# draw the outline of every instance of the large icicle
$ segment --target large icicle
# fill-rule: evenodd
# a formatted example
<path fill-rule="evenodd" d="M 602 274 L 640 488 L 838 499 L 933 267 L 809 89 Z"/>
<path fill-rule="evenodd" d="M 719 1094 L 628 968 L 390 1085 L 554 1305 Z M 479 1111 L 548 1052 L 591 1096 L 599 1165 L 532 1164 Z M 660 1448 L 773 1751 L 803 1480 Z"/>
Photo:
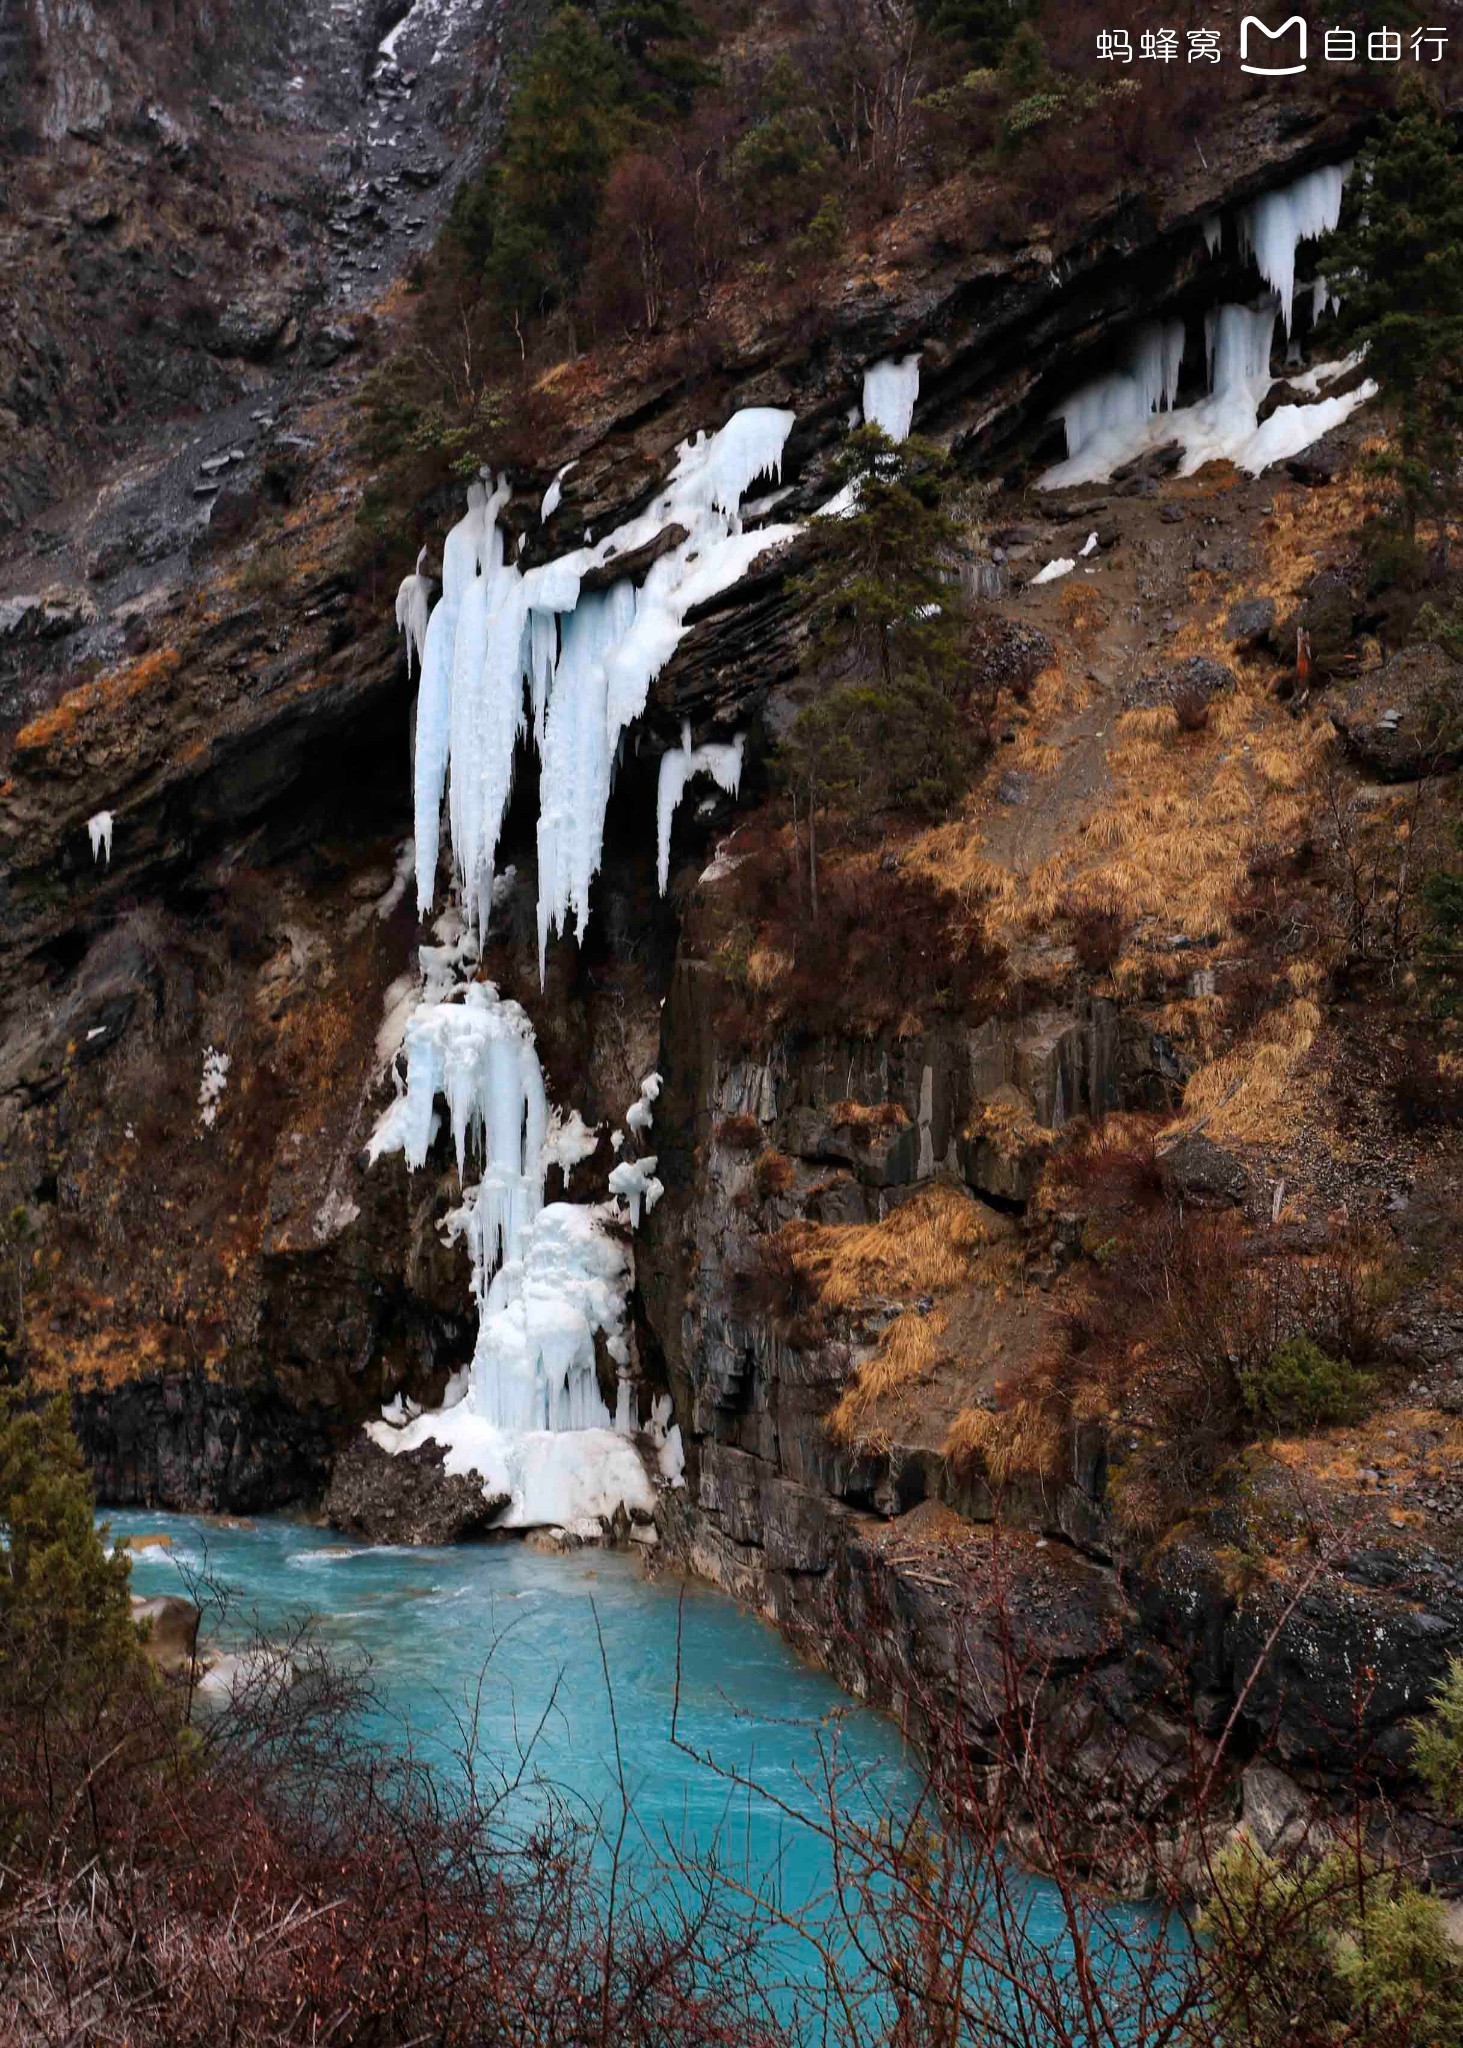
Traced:
<path fill-rule="evenodd" d="M 738 733 L 730 743 L 707 743 L 692 749 L 689 721 L 683 727 L 682 747 L 669 749 L 660 761 L 657 795 L 657 870 L 660 895 L 665 895 L 668 886 L 671 839 L 674 816 L 687 783 L 699 774 L 707 774 L 733 799 L 738 793 L 743 763 L 744 735 Z"/>
<path fill-rule="evenodd" d="M 425 544 L 419 552 L 414 572 L 403 579 L 398 590 L 395 611 L 397 626 L 406 638 L 407 669 L 409 681 L 412 673 L 412 658 L 415 651 L 417 667 L 420 671 L 429 613 L 430 579 L 422 574 L 422 566 L 428 553 Z"/>
<path fill-rule="evenodd" d="M 920 358 L 917 353 L 900 358 L 889 358 L 870 366 L 863 375 L 863 415 L 866 423 L 879 426 L 896 444 L 908 438 L 919 391 Z"/>

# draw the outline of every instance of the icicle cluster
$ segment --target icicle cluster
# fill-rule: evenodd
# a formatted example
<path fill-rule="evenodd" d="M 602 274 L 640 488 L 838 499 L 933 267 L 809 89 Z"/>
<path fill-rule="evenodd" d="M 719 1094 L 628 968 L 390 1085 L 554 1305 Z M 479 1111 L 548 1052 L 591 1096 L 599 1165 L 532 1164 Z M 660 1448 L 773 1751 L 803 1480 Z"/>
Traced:
<path fill-rule="evenodd" d="M 1262 424 L 1257 413 L 1272 380 L 1269 368 L 1277 311 L 1289 333 L 1294 305 L 1296 252 L 1301 242 L 1330 231 L 1338 220 L 1349 163 L 1313 171 L 1242 208 L 1237 224 L 1239 243 L 1274 294 L 1255 306 L 1225 304 L 1205 316 L 1209 396 L 1174 410 L 1184 351 L 1183 323 L 1149 323 L 1137 330 L 1124 367 L 1072 393 L 1052 415 L 1065 423 L 1068 456 L 1040 479 L 1047 488 L 1096 482 L 1163 441 L 1179 440 L 1185 449 L 1180 474 L 1191 474 L 1209 460 L 1226 459 L 1252 474 L 1309 446 L 1375 393 L 1373 383 L 1308 406 L 1281 406 Z M 1324 278 L 1308 288 L 1316 317 L 1332 300 Z M 1221 247 L 1221 223 L 1213 216 L 1201 225 L 1211 255 Z"/>
<path fill-rule="evenodd" d="M 442 597 L 425 627 L 418 701 L 415 792 L 418 903 L 423 916 L 432 905 L 444 784 L 458 885 L 469 921 L 481 930 L 490 906 L 496 854 L 519 741 L 530 729 L 541 757 L 538 918 L 541 961 L 552 931 L 585 928 L 614 769 L 623 733 L 644 709 L 650 686 L 683 637 L 686 612 L 740 580 L 760 553 L 797 532 L 791 525 L 743 533 L 739 507 L 754 481 L 777 478 L 793 414 L 767 407 L 741 410 L 715 435 L 699 434 L 681 445 L 668 486 L 646 512 L 599 541 L 525 573 L 506 560 L 498 519 L 508 487 L 470 486 L 467 511 L 444 543 Z M 652 542 L 672 525 L 687 537 L 656 560 L 638 588 L 628 577 L 581 595 L 583 579 Z M 416 603 L 404 583 L 398 611 Z"/>
<path fill-rule="evenodd" d="M 1282 320 L 1288 334 L 1292 319 L 1296 251 L 1301 241 L 1315 239 L 1335 229 L 1339 221 L 1344 185 L 1353 165 L 1349 162 L 1312 170 L 1287 187 L 1268 193 L 1241 209 L 1238 220 L 1241 251 L 1252 258 L 1262 277 L 1279 295 Z"/>
<path fill-rule="evenodd" d="M 108 810 L 102 810 L 90 817 L 87 822 L 89 841 L 94 863 L 100 861 L 109 867 L 111 857 L 113 829 L 113 814 Z"/>

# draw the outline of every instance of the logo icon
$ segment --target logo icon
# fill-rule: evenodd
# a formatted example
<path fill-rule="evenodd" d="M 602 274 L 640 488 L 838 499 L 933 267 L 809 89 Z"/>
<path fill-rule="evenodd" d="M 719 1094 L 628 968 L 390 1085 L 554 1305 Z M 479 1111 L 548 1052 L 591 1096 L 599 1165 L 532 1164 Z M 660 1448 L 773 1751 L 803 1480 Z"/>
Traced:
<path fill-rule="evenodd" d="M 1255 16 L 1247 15 L 1242 19 L 1240 35 L 1240 68 L 1249 74 L 1265 77 L 1278 77 L 1299 74 L 1307 69 L 1307 50 L 1308 32 L 1305 18 L 1295 14 L 1273 30 Z M 1298 62 L 1290 64 L 1260 64 L 1247 61 L 1251 54 L 1251 33 L 1255 35 L 1254 55 L 1262 54 L 1258 39 L 1262 37 L 1269 43 L 1278 42 L 1293 30 L 1297 30 L 1299 37 Z"/>

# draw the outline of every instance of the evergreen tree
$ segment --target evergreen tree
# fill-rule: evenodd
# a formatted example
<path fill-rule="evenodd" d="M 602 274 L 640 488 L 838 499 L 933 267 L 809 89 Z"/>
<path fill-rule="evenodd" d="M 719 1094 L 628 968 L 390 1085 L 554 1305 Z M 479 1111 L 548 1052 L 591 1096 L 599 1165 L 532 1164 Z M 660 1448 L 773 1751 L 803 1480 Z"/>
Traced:
<path fill-rule="evenodd" d="M 826 685 L 797 719 L 783 753 L 795 793 L 805 796 L 810 819 L 822 803 L 859 818 L 893 808 L 935 814 L 949 807 L 966 786 L 979 746 L 959 699 L 964 612 L 948 573 L 959 532 L 947 509 L 948 468 L 942 451 L 916 438 L 896 446 L 874 425 L 852 434 L 839 459 L 836 476 L 853 503 L 846 515 L 819 519 L 812 529 L 814 559 L 793 589 L 806 605 L 809 632 L 804 666 Z"/>
<path fill-rule="evenodd" d="M 715 68 L 698 53 L 708 41 L 705 29 L 686 0 L 611 0 L 595 9 L 603 34 L 630 67 L 636 114 L 645 121 L 667 110 L 681 116 L 688 112 L 696 93 L 715 81 Z"/>
<path fill-rule="evenodd" d="M 1456 499 L 1457 473 L 1463 450 L 1463 160 L 1452 125 L 1430 104 L 1415 104 L 1389 120 L 1375 142 L 1363 153 L 1350 187 L 1349 216 L 1321 248 L 1317 265 L 1342 297 L 1341 332 L 1354 344 L 1366 346 L 1367 363 L 1395 417 L 1395 450 L 1383 461 L 1397 488 L 1402 527 L 1411 542 L 1420 512 L 1440 512 Z"/>
<path fill-rule="evenodd" d="M 517 334 L 526 320 L 556 308 L 571 309 L 585 270 L 610 172 L 624 151 L 654 132 L 656 122 L 689 109 L 694 93 L 714 75 L 696 52 L 705 34 L 685 0 L 617 0 L 596 10 L 564 5 L 552 15 L 521 76 L 509 106 L 501 152 L 483 176 L 459 188 L 448 222 L 460 258 L 482 276 L 500 307 L 504 324 Z"/>
<path fill-rule="evenodd" d="M 94 1520 L 92 1490 L 61 1398 L 40 1410 L 0 1403 L 0 1677 L 0 1713 L 37 1715 L 84 1706 L 141 1668 L 140 1639 L 129 1609 L 129 1562 L 124 1552 L 109 1553 Z"/>
<path fill-rule="evenodd" d="M 935 33 L 961 46 L 972 65 L 983 68 L 996 68 L 1014 31 L 1035 12 L 1034 0 L 920 0 L 919 13 Z"/>
<path fill-rule="evenodd" d="M 608 172 L 627 136 L 625 63 L 588 14 L 573 6 L 553 15 L 511 103 L 501 158 L 491 174 L 493 193 L 491 245 L 486 260 L 487 277 L 510 324 L 571 298 L 582 277 Z"/>

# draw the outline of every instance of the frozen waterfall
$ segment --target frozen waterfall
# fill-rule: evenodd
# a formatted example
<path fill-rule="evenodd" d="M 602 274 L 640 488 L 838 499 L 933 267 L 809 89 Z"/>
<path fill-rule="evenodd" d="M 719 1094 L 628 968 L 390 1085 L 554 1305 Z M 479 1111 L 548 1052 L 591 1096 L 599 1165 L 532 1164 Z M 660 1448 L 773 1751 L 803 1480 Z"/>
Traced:
<path fill-rule="evenodd" d="M 508 488 L 471 487 L 467 513 L 446 537 L 442 596 L 425 629 L 418 702 L 415 789 L 418 902 L 424 916 L 432 904 L 444 787 L 457 882 L 467 915 L 479 930 L 485 923 L 518 742 L 530 730 L 541 759 L 538 919 L 541 961 L 553 931 L 585 930 L 592 883 L 600 862 L 605 816 L 622 735 L 644 710 L 651 684 L 683 638 L 686 613 L 738 581 L 762 552 L 797 533 L 796 526 L 776 525 L 744 534 L 739 509 L 753 482 L 778 478 L 793 414 L 766 407 L 737 412 L 721 430 L 682 442 L 667 486 L 646 512 L 596 542 L 525 573 L 506 558 L 498 520 Z M 678 525 L 686 536 L 654 562 L 639 586 L 626 576 L 581 596 L 582 581 L 593 571 L 600 586 L 615 564 Z"/>
<path fill-rule="evenodd" d="M 509 556 L 499 522 L 510 489 L 479 478 L 444 544 L 441 599 L 430 612 L 422 558 L 398 591 L 395 615 L 420 672 L 414 774 L 416 883 L 422 913 L 432 905 L 445 794 L 458 902 L 438 923 L 439 945 L 422 947 L 420 987 L 392 991 L 383 1052 L 402 1078 L 370 1142 L 371 1159 L 399 1151 L 412 1171 L 424 1167 L 439 1130 L 451 1131 L 463 1197 L 444 1227 L 468 1249 L 479 1328 L 464 1393 L 433 1414 L 392 1403 L 370 1434 L 393 1453 L 429 1441 L 443 1445 L 447 1472 L 477 1474 L 488 1497 L 504 1496 L 498 1527 L 556 1526 L 594 1536 L 621 1510 L 649 1541 L 655 1495 L 635 1437 L 627 1317 L 632 1255 L 611 1223 L 639 1223 L 661 1194 L 654 1155 L 619 1160 L 599 1204 L 544 1202 L 550 1164 L 567 1173 L 593 1155 L 597 1141 L 577 1113 L 550 1108 L 530 1019 L 520 1006 L 471 976 L 496 895 L 498 845 L 519 741 L 530 733 L 541 758 L 538 840 L 540 968 L 552 932 L 585 928 L 619 746 L 683 635 L 688 611 L 734 584 L 763 551 L 797 532 L 791 525 L 742 532 L 741 503 L 755 481 L 778 478 L 792 414 L 755 407 L 681 444 L 667 485 L 647 511 L 599 541 L 524 572 Z M 657 810 L 658 867 L 665 887 L 672 817 L 687 780 L 703 772 L 734 795 L 740 781 L 742 738 L 693 748 L 689 726 L 662 763 Z M 679 1484 L 679 1437 L 664 1410 L 653 1432 L 663 1483 Z M 673 527 L 681 529 L 638 584 L 613 567 Z M 648 1131 L 661 1081 L 648 1074 L 625 1122 L 637 1141 Z M 547 492 L 540 516 L 551 517 L 568 464 Z"/>

